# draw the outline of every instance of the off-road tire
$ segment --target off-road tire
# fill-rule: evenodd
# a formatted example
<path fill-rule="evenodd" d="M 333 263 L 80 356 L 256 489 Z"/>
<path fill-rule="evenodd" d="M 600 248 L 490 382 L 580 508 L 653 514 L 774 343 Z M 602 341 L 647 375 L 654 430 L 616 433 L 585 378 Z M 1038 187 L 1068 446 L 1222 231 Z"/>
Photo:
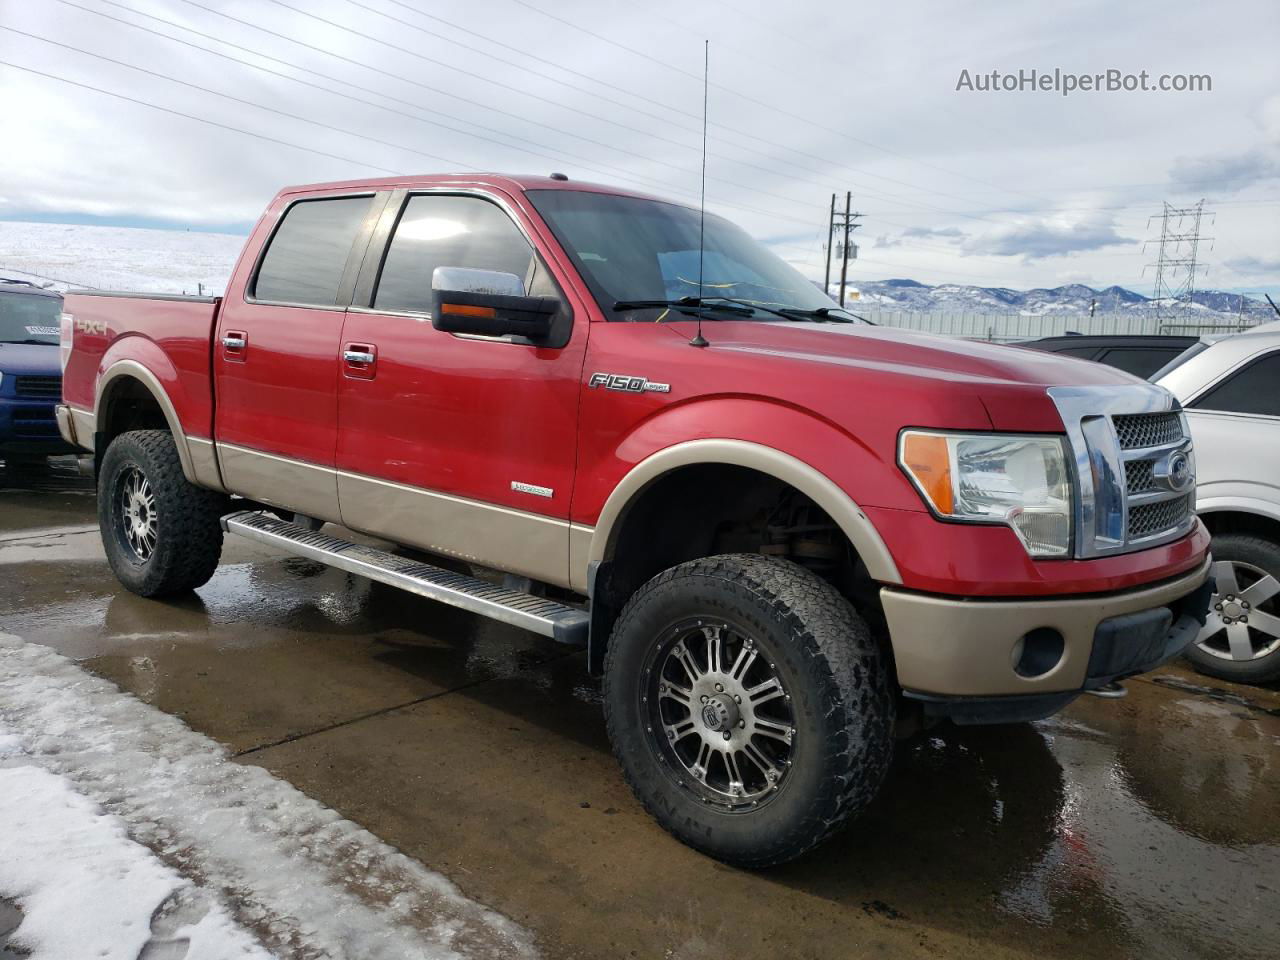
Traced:
<path fill-rule="evenodd" d="M 828 839 L 868 805 L 881 787 L 892 757 L 896 699 L 887 659 L 850 603 L 826 581 L 791 561 L 745 554 L 715 556 L 685 563 L 656 575 L 630 598 L 615 624 L 606 654 L 604 703 L 609 736 L 627 781 L 646 810 L 668 831 L 685 843 L 724 862 L 748 868 L 762 868 L 796 859 Z M 691 617 L 723 618 L 753 631 L 791 697 L 788 702 L 796 729 L 790 764 L 774 796 L 753 809 L 733 809 L 710 804 L 680 784 L 682 772 L 666 758 L 646 719 L 652 719 L 643 692 L 651 687 L 644 671 L 663 632 Z"/>
<path fill-rule="evenodd" d="M 1202 649 L 1196 642 L 1185 650 L 1186 657 L 1198 672 L 1223 680 L 1251 684 L 1265 683 L 1280 679 L 1280 648 L 1252 660 L 1226 660 Z M 1214 562 L 1229 561 L 1246 563 L 1280 580 L 1280 545 L 1268 538 L 1242 533 L 1224 533 L 1213 536 L 1211 548 Z M 1280 610 L 1280 604 L 1273 600 L 1269 606 L 1274 610 Z"/>
<path fill-rule="evenodd" d="M 123 433 L 111 442 L 103 458 L 98 481 L 98 517 L 102 539 L 110 568 L 123 585 L 132 592 L 145 597 L 159 597 L 187 592 L 208 582 L 219 563 L 223 540 L 219 517 L 229 509 L 229 499 L 224 495 L 195 486 L 185 478 L 174 439 L 167 430 L 140 430 Z M 140 559 L 127 542 L 121 486 L 124 478 L 136 469 L 148 482 L 153 493 L 157 526 L 154 548 L 147 559 Z"/>

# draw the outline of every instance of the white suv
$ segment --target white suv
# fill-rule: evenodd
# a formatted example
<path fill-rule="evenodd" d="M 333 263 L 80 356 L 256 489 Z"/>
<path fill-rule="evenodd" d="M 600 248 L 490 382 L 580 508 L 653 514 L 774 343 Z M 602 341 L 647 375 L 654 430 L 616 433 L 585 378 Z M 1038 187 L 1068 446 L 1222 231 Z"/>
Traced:
<path fill-rule="evenodd" d="M 1197 510 L 1213 535 L 1214 573 L 1217 589 L 1206 625 L 1186 655 L 1201 672 L 1228 680 L 1256 683 L 1280 678 L 1280 320 L 1240 334 L 1206 337 L 1154 375 L 1152 380 L 1173 391 L 1186 410 L 1195 447 L 1197 471 Z"/>

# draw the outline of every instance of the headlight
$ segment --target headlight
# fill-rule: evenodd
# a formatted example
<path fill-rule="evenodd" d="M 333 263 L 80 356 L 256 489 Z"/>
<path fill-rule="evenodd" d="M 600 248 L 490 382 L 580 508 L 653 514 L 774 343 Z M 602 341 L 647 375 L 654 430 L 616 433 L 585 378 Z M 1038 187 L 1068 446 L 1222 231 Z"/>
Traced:
<path fill-rule="evenodd" d="M 1007 524 L 1013 529 L 1031 556 L 1060 557 L 1069 555 L 1071 542 L 1072 496 L 1064 438 L 1023 435 L 963 434 L 909 430 L 902 433 L 899 446 L 899 462 L 933 512 L 943 518 L 966 522 Z"/>

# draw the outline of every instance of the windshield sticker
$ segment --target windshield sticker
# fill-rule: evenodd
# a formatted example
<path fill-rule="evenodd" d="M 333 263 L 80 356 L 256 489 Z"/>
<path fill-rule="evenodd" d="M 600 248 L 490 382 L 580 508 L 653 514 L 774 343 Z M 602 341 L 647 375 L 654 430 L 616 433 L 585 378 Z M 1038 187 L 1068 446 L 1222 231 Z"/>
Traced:
<path fill-rule="evenodd" d="M 25 328 L 28 333 L 34 336 L 58 336 L 60 332 L 58 327 L 48 326 L 40 326 L 28 325 Z"/>

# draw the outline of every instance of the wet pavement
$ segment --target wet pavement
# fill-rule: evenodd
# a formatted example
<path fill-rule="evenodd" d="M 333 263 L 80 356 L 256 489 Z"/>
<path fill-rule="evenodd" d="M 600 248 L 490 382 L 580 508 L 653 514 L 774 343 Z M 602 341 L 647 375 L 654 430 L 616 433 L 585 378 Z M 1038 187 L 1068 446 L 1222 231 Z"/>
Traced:
<path fill-rule="evenodd" d="M 191 598 L 163 603 L 139 599 L 121 589 L 107 570 L 96 533 L 91 486 L 65 460 L 33 476 L 0 474 L 0 630 L 50 646 L 303 790 L 451 879 L 467 894 L 532 929 L 547 957 L 772 958 L 892 956 L 1195 957 L 1270 958 L 1280 953 L 1280 690 L 1223 684 L 1175 665 L 1134 683 L 1122 702 L 1085 698 L 1045 723 L 972 731 L 942 728 L 904 745 L 883 796 L 845 835 L 799 863 L 757 875 L 727 868 L 682 847 L 653 824 L 625 789 L 605 739 L 597 683 L 587 675 L 582 655 L 531 635 L 233 539 L 215 578 Z"/>

